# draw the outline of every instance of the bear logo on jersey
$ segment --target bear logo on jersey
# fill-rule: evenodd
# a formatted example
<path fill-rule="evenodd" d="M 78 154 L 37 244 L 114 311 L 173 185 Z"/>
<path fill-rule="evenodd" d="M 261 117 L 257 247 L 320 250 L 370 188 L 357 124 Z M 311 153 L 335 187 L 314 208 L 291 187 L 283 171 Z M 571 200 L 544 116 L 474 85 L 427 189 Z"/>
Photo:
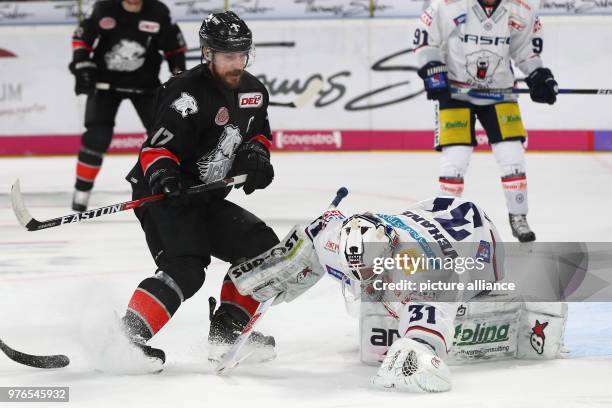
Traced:
<path fill-rule="evenodd" d="M 210 183 L 221 179 L 225 177 L 231 168 L 233 161 L 233 155 L 238 146 L 242 141 L 242 137 L 239 128 L 229 125 L 224 128 L 223 133 L 220 138 L 216 148 L 198 160 L 197 164 L 200 174 L 200 180 L 204 183 Z"/>
<path fill-rule="evenodd" d="M 182 92 L 180 97 L 174 101 L 170 106 L 177 111 L 184 118 L 191 114 L 194 114 L 198 112 L 198 106 L 195 98 L 186 92 Z"/>
<path fill-rule="evenodd" d="M 496 71 L 500 65 L 503 59 L 502 57 L 488 50 L 482 50 L 466 55 L 466 70 L 471 78 L 473 85 L 483 86 L 492 83 Z"/>
<path fill-rule="evenodd" d="M 134 41 L 123 39 L 119 43 L 114 45 L 109 52 L 105 54 L 104 59 L 108 70 L 113 71 L 131 72 L 137 70 L 144 64 L 146 51 L 142 45 Z"/>
<path fill-rule="evenodd" d="M 543 354 L 544 350 L 545 340 L 545 336 L 544 329 L 548 326 L 548 322 L 540 323 L 537 319 L 535 326 L 532 328 L 532 332 L 530 338 L 530 342 L 533 349 L 539 354 Z"/>

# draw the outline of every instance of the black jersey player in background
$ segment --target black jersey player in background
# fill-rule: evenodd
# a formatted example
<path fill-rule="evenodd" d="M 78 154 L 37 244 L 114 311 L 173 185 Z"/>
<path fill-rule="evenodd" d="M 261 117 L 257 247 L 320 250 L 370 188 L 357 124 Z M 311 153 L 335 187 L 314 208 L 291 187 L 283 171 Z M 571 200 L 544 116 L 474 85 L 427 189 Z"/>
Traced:
<path fill-rule="evenodd" d="M 158 0 L 101 0 L 95 3 L 89 16 L 83 20 L 74 33 L 72 41 L 73 57 L 70 68 L 76 79 L 75 91 L 77 95 L 87 94 L 85 117 L 86 130 L 82 136 L 76 171 L 76 181 L 72 209 L 81 212 L 86 210 L 91 190 L 102 163 L 104 155 L 111 143 L 115 119 L 120 104 L 123 99 L 130 99 L 145 128 L 150 131 L 154 117 L 155 109 L 154 89 L 160 85 L 159 74 L 163 53 L 168 62 L 171 73 L 175 74 L 185 70 L 185 42 L 178 26 L 172 21 L 168 8 Z M 116 91 L 111 88 L 125 88 L 143 90 L 143 95 Z M 96 90 L 96 83 L 110 83 L 111 90 Z"/>
<path fill-rule="evenodd" d="M 126 178 L 132 183 L 134 199 L 162 192 L 169 196 L 166 200 L 134 210 L 146 235 L 147 243 L 158 268 L 153 276 L 141 281 L 130 300 L 123 322 L 130 340 L 142 349 L 154 361 L 164 363 L 164 353 L 145 344 L 168 322 L 183 302 L 193 296 L 205 282 L 205 271 L 213 256 L 233 264 L 260 253 L 280 242 L 274 232 L 259 218 L 225 198 L 231 189 L 187 197 L 180 192 L 189 186 L 216 181 L 229 175 L 248 174 L 243 189 L 247 195 L 272 183 L 274 175 L 269 153 L 272 137 L 267 115 L 268 93 L 263 84 L 244 69 L 252 59 L 252 34 L 245 22 L 231 11 L 208 15 L 199 31 L 203 63 L 171 79 L 160 88 L 155 121 L 141 150 L 138 162 Z M 221 288 L 220 307 L 215 311 L 211 304 L 210 349 L 209 359 L 216 360 L 229 349 L 259 305 L 252 297 L 240 295 L 227 275 Z M 253 333 L 250 342 L 262 360 L 275 357 L 274 338 Z"/>

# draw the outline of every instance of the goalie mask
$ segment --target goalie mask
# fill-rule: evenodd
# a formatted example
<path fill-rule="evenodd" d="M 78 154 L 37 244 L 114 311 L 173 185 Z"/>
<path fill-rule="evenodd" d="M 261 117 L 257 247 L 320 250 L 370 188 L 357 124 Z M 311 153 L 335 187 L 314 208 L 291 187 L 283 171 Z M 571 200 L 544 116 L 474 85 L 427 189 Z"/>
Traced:
<path fill-rule="evenodd" d="M 390 257 L 399 243 L 399 236 L 391 226 L 385 224 L 377 217 L 370 213 L 356 214 L 349 218 L 344 222 L 340 231 L 339 241 L 343 265 L 349 273 L 349 277 L 354 280 L 366 281 L 374 279 L 373 267 L 375 258 L 381 258 Z"/>

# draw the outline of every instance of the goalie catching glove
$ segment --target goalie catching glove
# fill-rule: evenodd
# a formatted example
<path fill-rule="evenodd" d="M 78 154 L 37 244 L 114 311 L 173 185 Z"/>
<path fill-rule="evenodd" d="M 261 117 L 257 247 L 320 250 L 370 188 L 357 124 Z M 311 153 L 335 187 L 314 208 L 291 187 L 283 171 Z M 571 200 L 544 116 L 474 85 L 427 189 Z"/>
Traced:
<path fill-rule="evenodd" d="M 275 304 L 292 301 L 318 282 L 325 273 L 320 265 L 312 243 L 301 226 L 296 225 L 279 244 L 265 252 L 230 268 L 228 274 L 239 292 L 243 295 L 249 295 L 260 303 L 276 296 Z"/>

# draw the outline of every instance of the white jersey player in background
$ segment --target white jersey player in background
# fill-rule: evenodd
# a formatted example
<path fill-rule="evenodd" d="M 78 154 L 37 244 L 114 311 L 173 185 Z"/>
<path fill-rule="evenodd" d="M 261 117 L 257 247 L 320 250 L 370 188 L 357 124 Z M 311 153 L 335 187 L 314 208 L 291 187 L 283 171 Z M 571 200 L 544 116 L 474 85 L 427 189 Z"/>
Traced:
<path fill-rule="evenodd" d="M 555 104 L 558 88 L 550 69 L 544 68 L 540 54 L 544 46 L 540 22 L 536 14 L 540 5 L 538 0 L 434 0 L 422 14 L 415 31 L 413 43 L 420 67 L 418 74 L 424 81 L 428 99 L 437 100 L 435 149 L 442 152 L 439 178 L 441 194 L 461 196 L 464 188 L 464 178 L 476 140 L 475 135 L 475 123 L 476 117 L 486 132 L 494 155 L 502 173 L 501 180 L 506 199 L 512 232 L 521 242 L 534 241 L 536 236 L 527 223 L 527 183 L 523 142 L 527 135 L 523 125 L 516 95 L 509 94 L 495 98 L 469 95 L 465 93 L 451 93 L 451 88 L 493 89 L 512 88 L 516 83 L 511 61 L 525 74 L 533 102 Z"/>

